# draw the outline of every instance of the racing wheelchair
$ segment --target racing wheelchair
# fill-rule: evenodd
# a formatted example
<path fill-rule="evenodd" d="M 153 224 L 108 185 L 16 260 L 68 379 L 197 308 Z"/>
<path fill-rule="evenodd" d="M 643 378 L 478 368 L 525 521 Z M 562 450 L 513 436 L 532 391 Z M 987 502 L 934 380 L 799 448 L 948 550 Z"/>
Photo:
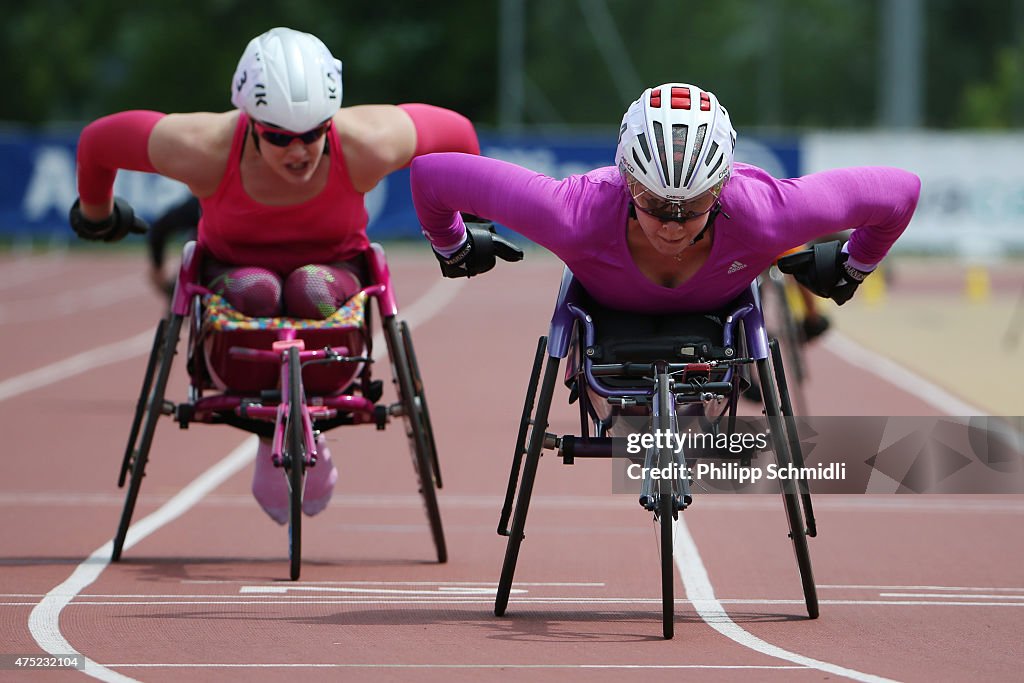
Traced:
<path fill-rule="evenodd" d="M 548 336 L 539 338 L 517 437 L 505 499 L 497 531 L 508 539 L 494 606 L 495 616 L 503 616 L 507 608 L 542 449 L 554 450 L 566 465 L 580 458 L 620 457 L 615 445 L 630 430 L 640 429 L 664 435 L 644 451 L 639 503 L 645 510 L 652 512 L 659 536 L 663 635 L 667 640 L 674 635 L 674 597 L 673 520 L 694 501 L 692 469 L 696 457 L 715 457 L 718 453 L 677 451 L 668 445 L 691 417 L 708 433 L 725 434 L 743 429 L 737 411 L 739 395 L 749 383 L 747 376 L 752 367 L 761 386 L 766 448 L 774 453 L 778 467 L 804 467 L 778 341 L 767 336 L 756 282 L 718 316 L 703 315 L 648 316 L 606 309 L 593 301 L 567 268 L 563 275 Z M 809 618 L 817 618 L 819 611 L 807 540 L 817 533 L 807 482 L 782 478 L 783 501 Z M 567 359 L 564 380 L 570 391 L 570 401 L 579 404 L 580 434 L 559 435 L 548 432 L 548 417 L 562 359 Z M 746 450 L 736 458 L 748 463 L 759 453 Z M 656 477 L 653 470 L 679 472 L 682 476 Z"/>
<path fill-rule="evenodd" d="M 113 545 L 112 560 L 119 562 L 145 471 L 156 426 L 161 416 L 170 416 L 184 429 L 191 423 L 225 424 L 271 439 L 273 461 L 287 481 L 289 492 L 288 548 L 291 580 L 299 579 L 301 563 L 302 503 L 306 472 L 317 465 L 317 437 L 328 430 L 348 424 L 374 424 L 382 430 L 396 417 L 403 421 L 439 564 L 447 561 L 447 551 L 435 488 L 443 486 L 424 389 L 408 326 L 400 320 L 383 247 L 374 243 L 361 256 L 362 281 L 369 283 L 326 320 L 245 317 L 199 283 L 202 249 L 193 241 L 185 245 L 180 273 L 168 313 L 157 326 L 119 475 L 118 487 L 128 485 L 124 506 Z M 392 404 L 382 403 L 383 382 L 373 378 L 372 298 L 377 304 L 398 401 Z M 188 398 L 176 404 L 164 398 L 182 328 L 187 325 Z"/>

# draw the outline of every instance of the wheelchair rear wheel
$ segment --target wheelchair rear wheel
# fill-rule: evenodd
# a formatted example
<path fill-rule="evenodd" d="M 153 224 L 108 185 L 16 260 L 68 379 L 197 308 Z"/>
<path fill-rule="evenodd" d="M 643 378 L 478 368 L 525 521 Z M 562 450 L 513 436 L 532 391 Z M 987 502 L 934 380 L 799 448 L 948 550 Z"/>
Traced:
<path fill-rule="evenodd" d="M 437 489 L 443 488 L 435 439 L 425 394 L 425 390 L 408 325 L 404 320 L 400 324 L 400 332 L 405 345 L 405 350 L 412 376 L 414 393 L 422 411 L 424 432 L 431 462 L 431 469 Z"/>
<path fill-rule="evenodd" d="M 434 476 L 436 456 L 431 428 L 422 393 L 417 393 L 413 370 L 407 351 L 411 346 L 411 341 L 407 341 L 408 327 L 389 316 L 383 322 L 394 381 L 401 406 L 401 411 L 415 471 L 419 481 L 420 490 L 436 550 L 438 563 L 447 562 L 447 551 L 436 493 Z"/>
<path fill-rule="evenodd" d="M 548 356 L 529 433 L 528 444 L 513 516 L 495 600 L 494 614 L 499 617 L 504 615 L 510 595 L 520 548 L 525 535 L 525 524 L 546 433 L 551 403 L 558 377 L 560 358 Z M 531 378 L 531 389 L 535 387 L 539 366 L 535 363 L 534 374 Z M 538 357 L 545 342 L 542 337 L 538 350 Z"/>
<path fill-rule="evenodd" d="M 172 313 L 158 325 L 143 383 L 119 477 L 118 486 L 123 488 L 127 472 L 131 473 L 121 518 L 113 543 L 111 561 L 116 562 L 120 560 L 148 460 L 148 456 L 158 420 L 164 413 L 164 396 L 178 341 L 183 318 Z"/>
<path fill-rule="evenodd" d="M 809 618 L 814 619 L 819 616 L 818 600 L 811 565 L 806 530 L 800 508 L 800 499 L 795 482 L 790 479 L 781 479 L 783 491 L 784 506 L 789 527 L 789 535 L 792 541 L 801 579 L 802 587 Z M 781 469 L 787 467 L 792 461 L 786 427 L 786 421 L 782 414 L 778 395 L 772 370 L 768 358 L 757 360 L 757 370 L 762 389 L 765 413 L 770 429 L 771 444 L 776 454 L 777 463 Z"/>
<path fill-rule="evenodd" d="M 283 464 L 289 487 L 289 545 L 290 577 L 293 581 L 298 580 L 301 568 L 301 539 L 302 505 L 305 471 L 305 433 L 303 421 L 303 411 L 304 399 L 301 380 L 301 365 L 298 347 L 293 346 L 288 349 L 288 399 L 289 403 L 283 451 Z"/>
<path fill-rule="evenodd" d="M 805 367 L 804 351 L 805 343 L 803 333 L 791 304 L 789 289 L 797 285 L 788 285 L 783 276 L 775 271 L 763 277 L 760 289 L 765 320 L 769 336 L 776 336 L 786 359 L 787 368 L 791 371 L 792 383 L 791 391 L 796 407 L 802 414 L 806 412 L 803 389 L 807 374 Z"/>

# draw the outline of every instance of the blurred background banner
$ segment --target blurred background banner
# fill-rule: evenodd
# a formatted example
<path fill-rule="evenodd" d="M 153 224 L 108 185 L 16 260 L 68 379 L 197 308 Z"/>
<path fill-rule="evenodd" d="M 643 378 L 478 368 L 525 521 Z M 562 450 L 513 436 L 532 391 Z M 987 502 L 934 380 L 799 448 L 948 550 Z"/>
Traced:
<path fill-rule="evenodd" d="M 229 107 L 228 84 L 242 50 L 252 37 L 278 25 L 315 32 L 344 64 L 344 106 L 378 103 L 423 102 L 451 108 L 469 117 L 482 133 L 484 153 L 560 177 L 610 163 L 621 113 L 646 87 L 677 80 L 712 89 L 727 108 L 739 136 L 737 157 L 783 177 L 849 164 L 896 165 L 918 173 L 924 181 L 920 208 L 895 251 L 933 251 L 981 262 L 1024 249 L 1024 164 L 1024 47 L 1024 0 L 762 0 L 718 0 L 712 3 L 646 0 L 641 8 L 631 0 L 456 0 L 440 3 L 394 0 L 386 5 L 303 0 L 246 3 L 235 0 L 182 0 L 172 3 L 46 1 L 8 4 L 0 30 L 0 78 L 6 86 L 0 113 L 0 238 L 66 238 L 65 215 L 74 198 L 74 145 L 81 125 L 111 112 L 137 108 L 168 112 L 223 111 Z M 389 177 L 368 199 L 374 239 L 418 234 L 409 201 L 407 171 Z M 120 173 L 116 189 L 151 219 L 185 193 L 181 185 L 145 174 Z"/>
<path fill-rule="evenodd" d="M 868 132 L 817 132 L 804 136 L 802 147 L 805 173 L 846 166 L 881 165 L 900 167 L 918 174 L 923 182 L 920 200 L 911 224 L 894 248 L 945 253 L 957 252 L 964 256 L 991 257 L 1012 250 L 1018 252 L 1024 250 L 1024 150 L 1024 133 L 999 133 L 922 131 L 890 132 L 872 131 Z"/>
<path fill-rule="evenodd" d="M 18 238 L 44 239 L 71 234 L 67 222 L 67 212 L 77 196 L 75 173 L 76 134 L 7 134 L 0 136 L 0 234 Z M 482 154 L 516 163 L 556 178 L 582 173 L 613 162 L 615 140 L 602 136 L 481 134 Z M 369 235 L 376 240 L 419 238 L 420 230 L 409 194 L 409 171 L 405 169 L 388 176 L 366 198 L 370 216 Z M 127 199 L 140 214 L 151 220 L 185 197 L 188 191 L 183 184 L 153 174 L 121 171 L 116 178 L 115 193 Z M 759 165 L 779 177 L 797 175 L 800 169 L 800 149 L 798 139 L 781 137 L 770 139 L 744 139 L 738 150 L 738 159 Z"/>

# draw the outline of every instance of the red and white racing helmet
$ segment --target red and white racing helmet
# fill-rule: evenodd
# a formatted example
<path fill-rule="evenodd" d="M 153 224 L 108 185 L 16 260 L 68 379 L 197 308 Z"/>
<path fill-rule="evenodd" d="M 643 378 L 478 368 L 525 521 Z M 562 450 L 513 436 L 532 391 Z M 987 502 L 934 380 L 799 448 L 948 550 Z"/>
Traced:
<path fill-rule="evenodd" d="M 254 120 L 290 131 L 302 132 L 311 130 L 333 116 L 341 106 L 342 97 L 341 62 L 335 59 L 322 41 L 313 35 L 286 28 L 278 27 L 256 37 L 249 42 L 240 60 L 232 81 L 231 102 Z"/>
<path fill-rule="evenodd" d="M 702 197 L 710 191 L 716 198 L 732 172 L 736 136 L 727 111 L 719 102 L 714 94 L 697 86 L 681 83 L 668 83 L 648 89 L 628 108 L 621 123 L 615 161 L 625 178 L 635 202 L 643 197 L 653 204 L 683 204 Z"/>

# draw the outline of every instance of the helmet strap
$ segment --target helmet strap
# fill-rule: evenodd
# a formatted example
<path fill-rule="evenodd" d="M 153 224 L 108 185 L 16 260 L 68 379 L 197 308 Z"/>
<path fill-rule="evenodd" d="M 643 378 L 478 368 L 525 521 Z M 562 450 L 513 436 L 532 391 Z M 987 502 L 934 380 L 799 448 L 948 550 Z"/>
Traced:
<path fill-rule="evenodd" d="M 259 135 L 257 133 L 254 125 L 251 120 L 247 123 L 257 154 L 261 155 Z"/>
<path fill-rule="evenodd" d="M 692 246 L 701 240 L 702 240 L 705 234 L 712 226 L 719 213 L 724 214 L 728 218 L 730 217 L 722 211 L 720 202 L 716 202 L 710 213 L 707 221 L 704 227 L 691 241 L 688 246 Z"/>

